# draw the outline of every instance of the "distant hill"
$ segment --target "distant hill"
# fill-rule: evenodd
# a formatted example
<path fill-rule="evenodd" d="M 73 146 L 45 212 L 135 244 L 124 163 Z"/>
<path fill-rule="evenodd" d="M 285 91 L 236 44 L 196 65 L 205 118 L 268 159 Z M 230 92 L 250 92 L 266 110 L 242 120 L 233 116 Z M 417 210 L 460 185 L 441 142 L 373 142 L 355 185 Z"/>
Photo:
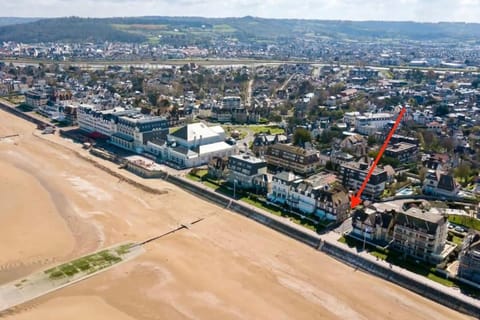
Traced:
<path fill-rule="evenodd" d="M 340 39 L 357 39 L 361 40 L 378 39 L 441 40 L 467 41 L 480 39 L 480 24 L 460 23 L 429 23 L 366 21 L 362 22 L 288 19 L 267 19 L 251 17 L 235 18 L 168 17 L 154 17 L 106 18 L 102 19 L 86 18 L 62 18 L 46 19 L 20 24 L 12 24 L 16 18 L 0 18 L 0 42 L 9 40 L 28 43 L 54 41 L 90 42 L 103 41 L 138 42 L 159 42 L 158 38 L 174 40 L 178 43 L 193 44 L 220 38 L 268 42 L 287 41 L 300 38 L 320 39 L 325 37 Z M 2 26 L 2 19 L 14 19 L 4 22 L 11 25 Z"/>
<path fill-rule="evenodd" d="M 39 18 L 27 18 L 9 17 L 0 17 L 0 26 L 13 25 L 26 23 L 33 22 L 41 19 Z"/>
<path fill-rule="evenodd" d="M 146 40 L 144 36 L 115 29 L 115 28 L 103 19 L 95 19 L 70 17 L 66 18 L 44 19 L 28 23 L 4 26 L 0 27 L 0 41 L 12 41 L 28 43 L 34 43 L 56 41 L 85 42 L 98 42 L 109 41 L 132 42 L 142 42 Z"/>

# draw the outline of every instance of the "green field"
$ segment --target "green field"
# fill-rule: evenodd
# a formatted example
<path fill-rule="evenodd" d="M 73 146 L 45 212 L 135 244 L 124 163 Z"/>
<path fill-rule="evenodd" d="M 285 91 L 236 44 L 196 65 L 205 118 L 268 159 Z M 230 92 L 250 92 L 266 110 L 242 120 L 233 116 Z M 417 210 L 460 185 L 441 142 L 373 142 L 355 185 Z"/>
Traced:
<path fill-rule="evenodd" d="M 236 29 L 231 26 L 227 24 L 218 24 L 213 26 L 213 31 L 223 33 L 233 33 L 237 31 Z"/>

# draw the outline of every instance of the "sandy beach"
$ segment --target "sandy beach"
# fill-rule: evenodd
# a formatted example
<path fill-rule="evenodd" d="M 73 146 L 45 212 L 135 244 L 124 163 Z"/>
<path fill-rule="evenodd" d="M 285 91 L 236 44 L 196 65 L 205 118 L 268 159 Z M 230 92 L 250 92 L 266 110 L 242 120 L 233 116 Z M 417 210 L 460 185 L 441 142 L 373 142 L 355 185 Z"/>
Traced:
<path fill-rule="evenodd" d="M 204 221 L 146 245 L 146 252 L 138 258 L 81 282 L 18 307 L 7 319 L 221 319 L 466 319 L 470 318 L 394 285 L 348 267 L 323 254 L 247 219 L 197 198 L 161 180 L 148 180 L 150 186 L 167 191 L 161 195 L 148 194 L 112 176 L 80 158 L 68 148 L 83 152 L 80 147 L 57 136 L 37 137 L 33 125 L 0 110 L 0 136 L 20 133 L 19 137 L 0 140 L 0 284 L 19 278 L 30 273 L 119 242 L 145 240 L 202 217 Z M 114 164 L 101 163 L 117 170 Z M 126 172 L 127 176 L 140 179 Z"/>

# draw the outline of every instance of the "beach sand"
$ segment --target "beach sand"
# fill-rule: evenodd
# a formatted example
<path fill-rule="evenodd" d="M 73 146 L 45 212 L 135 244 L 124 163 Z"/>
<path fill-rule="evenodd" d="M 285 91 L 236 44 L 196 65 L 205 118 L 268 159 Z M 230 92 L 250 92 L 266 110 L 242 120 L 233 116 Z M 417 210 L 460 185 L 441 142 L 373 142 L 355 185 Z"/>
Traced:
<path fill-rule="evenodd" d="M 145 245 L 146 253 L 136 259 L 81 282 L 35 300 L 18 308 L 8 319 L 376 319 L 470 319 L 463 315 L 392 284 L 351 268 L 317 251 L 245 218 L 201 200 L 161 180 L 148 180 L 148 185 L 168 192 L 161 195 L 148 194 L 100 170 L 61 145 L 83 152 L 80 147 L 56 136 L 36 137 L 34 125 L 0 111 L 0 135 L 19 133 L 20 137 L 0 142 L 0 241 L 0 263 L 14 266 L 0 271 L 0 281 L 14 280 L 26 274 L 118 242 L 144 240 L 170 231 L 182 223 L 187 223 L 203 217 L 203 221 Z M 23 260 L 28 266 L 15 266 Z M 116 170 L 114 164 L 102 163 Z M 41 260 L 41 264 L 26 263 Z"/>

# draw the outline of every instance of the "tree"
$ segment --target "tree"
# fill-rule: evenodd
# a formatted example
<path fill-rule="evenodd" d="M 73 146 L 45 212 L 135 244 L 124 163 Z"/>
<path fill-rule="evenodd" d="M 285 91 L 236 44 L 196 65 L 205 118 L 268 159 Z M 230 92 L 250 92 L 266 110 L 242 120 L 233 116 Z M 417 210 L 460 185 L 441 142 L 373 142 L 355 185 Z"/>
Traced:
<path fill-rule="evenodd" d="M 159 92 L 155 91 L 152 91 L 147 94 L 147 96 L 149 101 L 151 105 L 156 106 L 160 95 Z"/>
<path fill-rule="evenodd" d="M 453 138 L 449 137 L 444 139 L 443 138 L 442 144 L 444 148 L 445 148 L 448 153 L 449 151 L 449 153 L 453 151 L 455 147 L 455 144 Z"/>
<path fill-rule="evenodd" d="M 313 86 L 310 82 L 311 81 L 306 80 L 300 83 L 298 91 L 299 95 L 303 95 L 312 91 L 313 91 L 314 87 Z"/>
<path fill-rule="evenodd" d="M 171 104 L 169 100 L 167 99 L 161 99 L 157 104 L 158 107 L 162 108 L 166 108 L 170 107 L 170 103 Z"/>
<path fill-rule="evenodd" d="M 449 109 L 448 105 L 444 104 L 440 104 L 442 105 L 437 106 L 435 110 L 435 114 L 438 116 L 443 116 L 449 113 Z"/>
<path fill-rule="evenodd" d="M 471 167 L 470 163 L 466 162 L 462 162 L 454 171 L 455 176 L 460 179 L 464 182 L 470 177 L 471 173 Z"/>
<path fill-rule="evenodd" d="M 479 88 L 480 84 L 480 78 L 478 78 L 472 81 L 472 87 L 477 88 L 475 89 Z"/>
<path fill-rule="evenodd" d="M 375 136 L 371 135 L 368 138 L 367 142 L 369 147 L 373 146 L 377 142 Z"/>
<path fill-rule="evenodd" d="M 294 133 L 293 140 L 294 145 L 303 147 L 306 142 L 311 142 L 312 139 L 311 134 L 309 131 L 303 128 L 297 128 Z"/>
<path fill-rule="evenodd" d="M 421 183 L 423 184 L 424 181 L 428 172 L 428 169 L 424 167 L 422 167 L 419 172 L 419 178 Z"/>

